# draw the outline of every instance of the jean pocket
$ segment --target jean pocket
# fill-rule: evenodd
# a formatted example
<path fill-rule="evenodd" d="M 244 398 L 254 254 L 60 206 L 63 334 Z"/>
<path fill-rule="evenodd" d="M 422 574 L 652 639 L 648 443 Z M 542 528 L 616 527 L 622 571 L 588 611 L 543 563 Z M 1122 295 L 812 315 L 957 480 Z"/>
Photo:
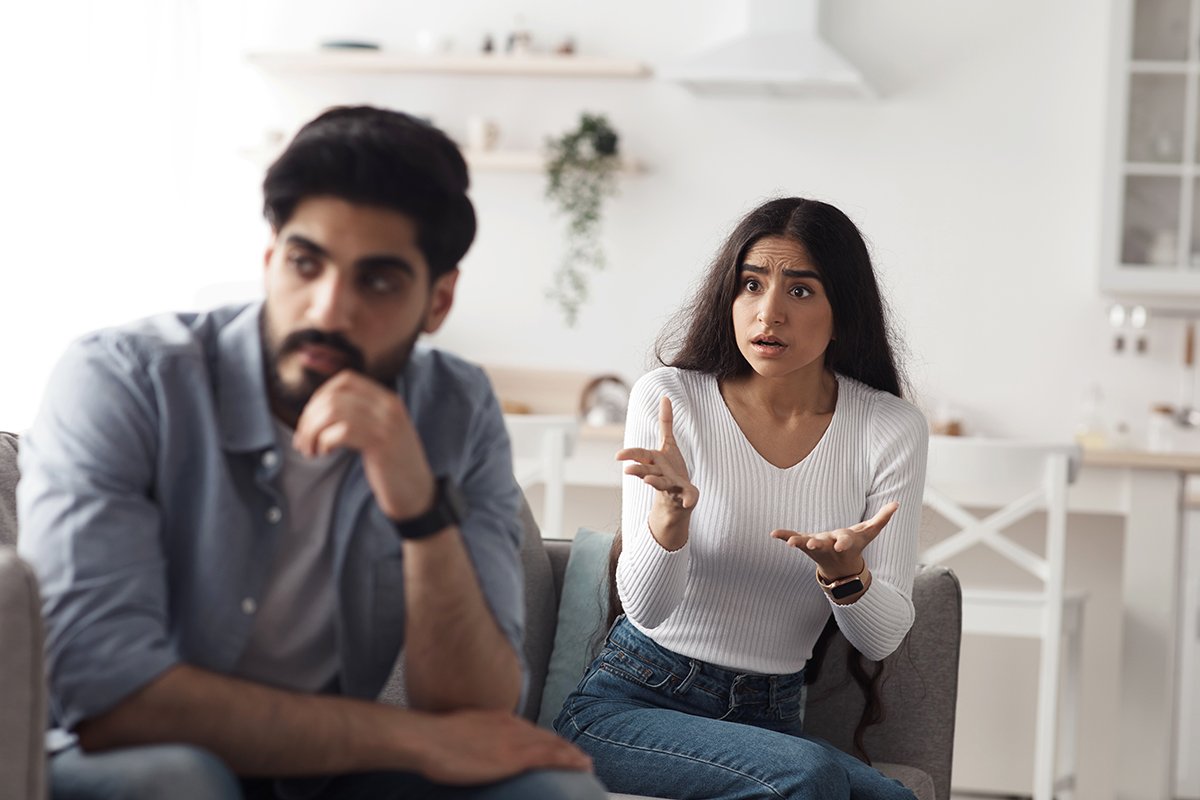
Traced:
<path fill-rule="evenodd" d="M 661 666 L 648 661 L 621 647 L 611 645 L 600 657 L 600 669 L 649 689 L 661 689 L 677 679 L 671 671 Z"/>

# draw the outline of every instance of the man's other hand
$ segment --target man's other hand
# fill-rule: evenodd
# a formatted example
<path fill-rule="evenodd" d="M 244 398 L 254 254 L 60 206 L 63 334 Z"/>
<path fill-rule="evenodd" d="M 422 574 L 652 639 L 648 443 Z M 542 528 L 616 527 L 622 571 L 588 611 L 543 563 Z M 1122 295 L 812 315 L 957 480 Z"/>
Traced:
<path fill-rule="evenodd" d="M 591 759 L 568 742 L 524 719 L 507 712 L 469 710 L 432 716 L 424 731 L 427 748 L 418 767 L 419 772 L 433 782 L 448 785 L 475 785 L 499 781 L 533 769 L 556 769 L 576 771 L 591 771 Z"/>

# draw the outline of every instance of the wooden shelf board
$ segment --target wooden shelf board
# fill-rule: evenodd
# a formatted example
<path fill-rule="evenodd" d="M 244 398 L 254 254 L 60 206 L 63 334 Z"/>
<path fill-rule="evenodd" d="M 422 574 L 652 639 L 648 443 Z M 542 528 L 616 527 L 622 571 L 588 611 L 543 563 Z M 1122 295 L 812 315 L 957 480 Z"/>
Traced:
<path fill-rule="evenodd" d="M 503 172 L 544 172 L 546 157 L 540 151 L 506 150 L 482 151 L 463 149 L 463 156 L 472 170 Z M 646 171 L 645 166 L 637 161 L 622 157 L 620 161 L 619 172 L 625 174 L 639 174 Z"/>
<path fill-rule="evenodd" d="M 320 50 L 316 51 L 268 51 L 252 52 L 247 55 L 248 60 L 266 69 L 286 71 L 438 74 L 463 75 L 494 75 L 548 77 L 647 78 L 652 74 L 650 68 L 642 62 L 631 60 L 540 54 L 517 55 L 406 55 L 375 51 L 358 51 Z"/>

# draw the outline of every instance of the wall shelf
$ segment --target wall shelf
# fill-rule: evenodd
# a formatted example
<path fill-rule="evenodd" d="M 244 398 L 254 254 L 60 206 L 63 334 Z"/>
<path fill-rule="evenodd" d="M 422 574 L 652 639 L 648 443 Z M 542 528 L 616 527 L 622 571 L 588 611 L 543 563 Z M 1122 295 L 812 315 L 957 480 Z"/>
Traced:
<path fill-rule="evenodd" d="M 463 156 L 472 170 L 495 172 L 544 172 L 546 160 L 545 155 L 538 151 L 509 150 L 477 151 L 462 149 Z M 644 164 L 621 156 L 620 161 L 619 172 L 623 174 L 640 174 L 646 171 Z"/>
<path fill-rule="evenodd" d="M 379 73 L 411 73 L 459 75 L 642 79 L 652 76 L 649 66 L 640 61 L 567 55 L 537 54 L 515 55 L 405 55 L 379 51 L 319 50 L 315 51 L 263 51 L 248 53 L 248 60 L 265 69 L 279 71 L 306 72 Z"/>
<path fill-rule="evenodd" d="M 483 172 L 544 173 L 545 167 L 545 155 L 538 151 L 512 150 L 476 151 L 464 148 L 461 151 L 471 171 Z M 289 135 L 284 141 L 276 145 L 265 145 L 243 148 L 239 151 L 242 156 L 264 168 L 270 165 L 283 151 L 286 141 L 291 141 Z M 622 174 L 634 175 L 646 172 L 645 165 L 632 159 L 621 157 L 618 171 Z"/>

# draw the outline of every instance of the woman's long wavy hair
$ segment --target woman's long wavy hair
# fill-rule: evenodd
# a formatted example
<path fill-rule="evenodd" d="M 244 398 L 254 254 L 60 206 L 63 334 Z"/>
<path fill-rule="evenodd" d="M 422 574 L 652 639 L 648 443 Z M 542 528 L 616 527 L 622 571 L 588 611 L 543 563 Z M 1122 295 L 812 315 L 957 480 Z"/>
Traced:
<path fill-rule="evenodd" d="M 826 367 L 879 390 L 902 397 L 902 379 L 896 363 L 886 307 L 878 287 L 868 249 L 859 230 L 845 214 L 828 203 L 802 198 L 779 198 L 761 204 L 740 221 L 716 255 L 694 301 L 678 314 L 659 339 L 656 355 L 663 365 L 711 374 L 721 381 L 743 375 L 752 369 L 737 347 L 731 309 L 741 287 L 740 272 L 747 252 L 764 237 L 779 236 L 801 244 L 820 273 L 833 315 L 833 338 L 825 352 Z M 847 662 L 847 669 L 864 694 L 865 705 L 852 738 L 857 754 L 870 765 L 863 739 L 867 728 L 884 720 L 881 690 L 886 662 L 871 663 L 852 647 Z M 812 657 L 806 665 L 805 683 L 815 683 L 837 627 L 831 613 L 814 647 Z M 622 610 L 614 579 L 622 540 L 618 533 L 609 558 L 609 627 Z"/>
<path fill-rule="evenodd" d="M 844 213 L 828 203 L 801 198 L 782 198 L 765 202 L 747 214 L 727 238 L 712 263 L 694 301 L 677 314 L 661 336 L 655 354 L 664 365 L 711 374 L 721 381 L 743 375 L 752 369 L 737 347 L 731 308 L 740 290 L 740 272 L 747 252 L 762 238 L 779 236 L 801 244 L 821 275 L 821 281 L 832 310 L 834 335 L 825 352 L 825 363 L 830 369 L 893 395 L 902 396 L 900 373 L 897 368 L 884 300 L 879 291 L 868 249 L 857 227 Z"/>

